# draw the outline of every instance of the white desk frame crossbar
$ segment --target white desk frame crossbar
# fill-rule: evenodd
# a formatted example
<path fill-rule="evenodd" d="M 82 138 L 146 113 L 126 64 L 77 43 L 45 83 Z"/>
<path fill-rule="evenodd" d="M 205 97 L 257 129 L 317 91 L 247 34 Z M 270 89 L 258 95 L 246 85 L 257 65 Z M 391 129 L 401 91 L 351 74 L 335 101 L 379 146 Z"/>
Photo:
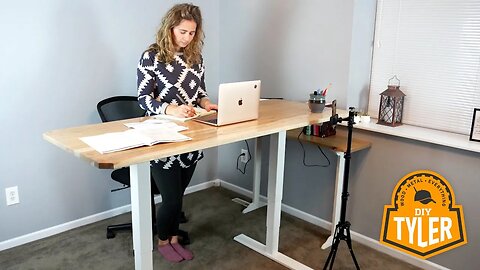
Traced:
<path fill-rule="evenodd" d="M 286 131 L 282 131 L 278 133 L 270 135 L 269 166 L 268 180 L 267 205 L 266 236 L 266 243 L 263 244 L 243 234 L 237 235 L 234 240 L 271 259 L 291 269 L 300 270 L 311 270 L 313 269 L 289 257 L 278 252 L 281 209 L 281 203 L 283 192 L 285 145 L 286 143 Z"/>

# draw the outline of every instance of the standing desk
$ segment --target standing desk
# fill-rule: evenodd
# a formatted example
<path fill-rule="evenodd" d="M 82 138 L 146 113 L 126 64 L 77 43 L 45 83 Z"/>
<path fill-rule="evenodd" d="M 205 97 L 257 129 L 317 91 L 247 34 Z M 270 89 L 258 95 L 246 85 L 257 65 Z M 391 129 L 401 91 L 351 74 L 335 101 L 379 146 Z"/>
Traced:
<path fill-rule="evenodd" d="M 260 101 L 259 119 L 221 127 L 213 127 L 192 121 L 181 123 L 189 128 L 182 133 L 192 138 L 190 141 L 160 144 L 148 147 L 143 147 L 106 154 L 100 154 L 81 141 L 80 137 L 97 135 L 105 133 L 122 131 L 128 129 L 122 124 L 135 121 L 143 121 L 145 118 L 138 118 L 63 129 L 50 131 L 43 134 L 45 140 L 101 169 L 115 169 L 130 166 L 132 223 L 133 231 L 133 246 L 135 253 L 135 270 L 153 270 L 153 241 L 150 196 L 150 161 L 156 159 L 207 148 L 268 135 L 271 137 L 269 154 L 268 193 L 266 231 L 266 243 L 263 244 L 243 234 L 236 236 L 235 240 L 260 253 L 292 269 L 312 269 L 278 252 L 281 207 L 286 136 L 286 131 L 312 124 L 328 121 L 331 115 L 330 109 L 326 109 L 323 113 L 311 113 L 305 102 L 297 102 L 282 100 Z M 348 115 L 346 111 L 336 110 L 342 118 Z"/>

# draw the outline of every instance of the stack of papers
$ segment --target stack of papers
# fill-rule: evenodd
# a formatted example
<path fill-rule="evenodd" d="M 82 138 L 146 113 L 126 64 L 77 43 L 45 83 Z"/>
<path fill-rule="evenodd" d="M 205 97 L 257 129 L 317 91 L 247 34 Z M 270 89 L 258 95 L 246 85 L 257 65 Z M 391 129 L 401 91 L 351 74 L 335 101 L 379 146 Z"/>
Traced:
<path fill-rule="evenodd" d="M 168 121 L 158 122 L 158 120 L 150 119 L 143 122 L 126 123 L 125 125 L 132 128 L 122 132 L 107 133 L 99 135 L 79 138 L 84 142 L 97 151 L 102 154 L 114 152 L 144 146 L 152 146 L 152 145 L 164 142 L 177 142 L 191 140 L 191 138 L 178 132 L 188 129 L 187 128 Z"/>

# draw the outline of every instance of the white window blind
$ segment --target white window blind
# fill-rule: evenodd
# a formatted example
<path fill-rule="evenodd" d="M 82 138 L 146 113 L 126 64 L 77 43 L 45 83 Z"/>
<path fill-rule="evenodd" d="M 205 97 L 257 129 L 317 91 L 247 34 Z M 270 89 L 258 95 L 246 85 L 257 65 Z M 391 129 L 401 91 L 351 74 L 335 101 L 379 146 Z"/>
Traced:
<path fill-rule="evenodd" d="M 402 123 L 463 134 L 470 134 L 473 109 L 480 107 L 480 0 L 379 0 L 377 7 L 376 28 L 368 113 L 374 116 L 378 116 L 380 93 L 387 89 L 388 80 L 395 75 L 400 79 L 400 88 L 406 95 Z"/>

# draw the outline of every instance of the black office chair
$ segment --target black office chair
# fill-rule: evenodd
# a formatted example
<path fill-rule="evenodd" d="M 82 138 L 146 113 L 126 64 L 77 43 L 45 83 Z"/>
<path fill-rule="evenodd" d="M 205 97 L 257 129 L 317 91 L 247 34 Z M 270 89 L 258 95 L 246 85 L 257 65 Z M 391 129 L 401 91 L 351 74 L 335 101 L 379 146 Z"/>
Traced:
<path fill-rule="evenodd" d="M 97 110 L 102 121 L 102 122 L 106 122 L 126 119 L 130 118 L 141 117 L 145 115 L 145 111 L 142 109 L 140 107 L 136 96 L 116 96 L 108 98 L 101 101 L 97 104 Z"/>
<path fill-rule="evenodd" d="M 126 119 L 130 118 L 141 117 L 145 115 L 145 111 L 141 109 L 135 96 L 114 96 L 100 101 L 97 105 L 97 110 L 102 121 L 102 122 L 106 122 Z M 130 187 L 130 171 L 128 166 L 124 168 L 116 169 L 111 174 L 112 179 L 124 185 L 124 187 L 112 190 L 112 192 Z M 126 230 L 132 230 L 132 223 L 124 223 L 126 224 L 111 225 L 107 227 L 107 238 L 110 239 L 115 237 L 117 231 Z M 151 195 L 152 211 L 152 220 L 155 221 L 155 213 L 154 194 L 160 194 L 152 178 L 152 183 L 151 187 L 152 191 Z M 151 227 L 155 230 L 155 226 Z"/>
<path fill-rule="evenodd" d="M 141 117 L 145 115 L 145 111 L 139 107 L 137 96 L 114 96 L 100 101 L 97 105 L 97 110 L 102 121 L 102 122 L 106 122 L 126 119 L 130 118 Z M 111 174 L 112 179 L 124 185 L 124 187 L 112 190 L 112 192 L 124 189 L 130 187 L 130 174 L 129 167 L 114 170 Z M 132 223 L 124 223 L 126 224 L 111 225 L 107 227 L 107 240 L 115 237 L 117 231 L 128 230 L 132 229 Z M 154 200 L 154 194 L 160 194 L 152 178 L 151 181 L 151 196 L 152 222 L 153 220 L 152 229 L 155 235 L 155 223 L 156 211 Z M 179 232 L 181 244 L 186 245 L 190 244 L 190 240 L 188 232 L 180 230 Z M 183 211 L 180 218 L 180 223 L 188 222 Z"/>

